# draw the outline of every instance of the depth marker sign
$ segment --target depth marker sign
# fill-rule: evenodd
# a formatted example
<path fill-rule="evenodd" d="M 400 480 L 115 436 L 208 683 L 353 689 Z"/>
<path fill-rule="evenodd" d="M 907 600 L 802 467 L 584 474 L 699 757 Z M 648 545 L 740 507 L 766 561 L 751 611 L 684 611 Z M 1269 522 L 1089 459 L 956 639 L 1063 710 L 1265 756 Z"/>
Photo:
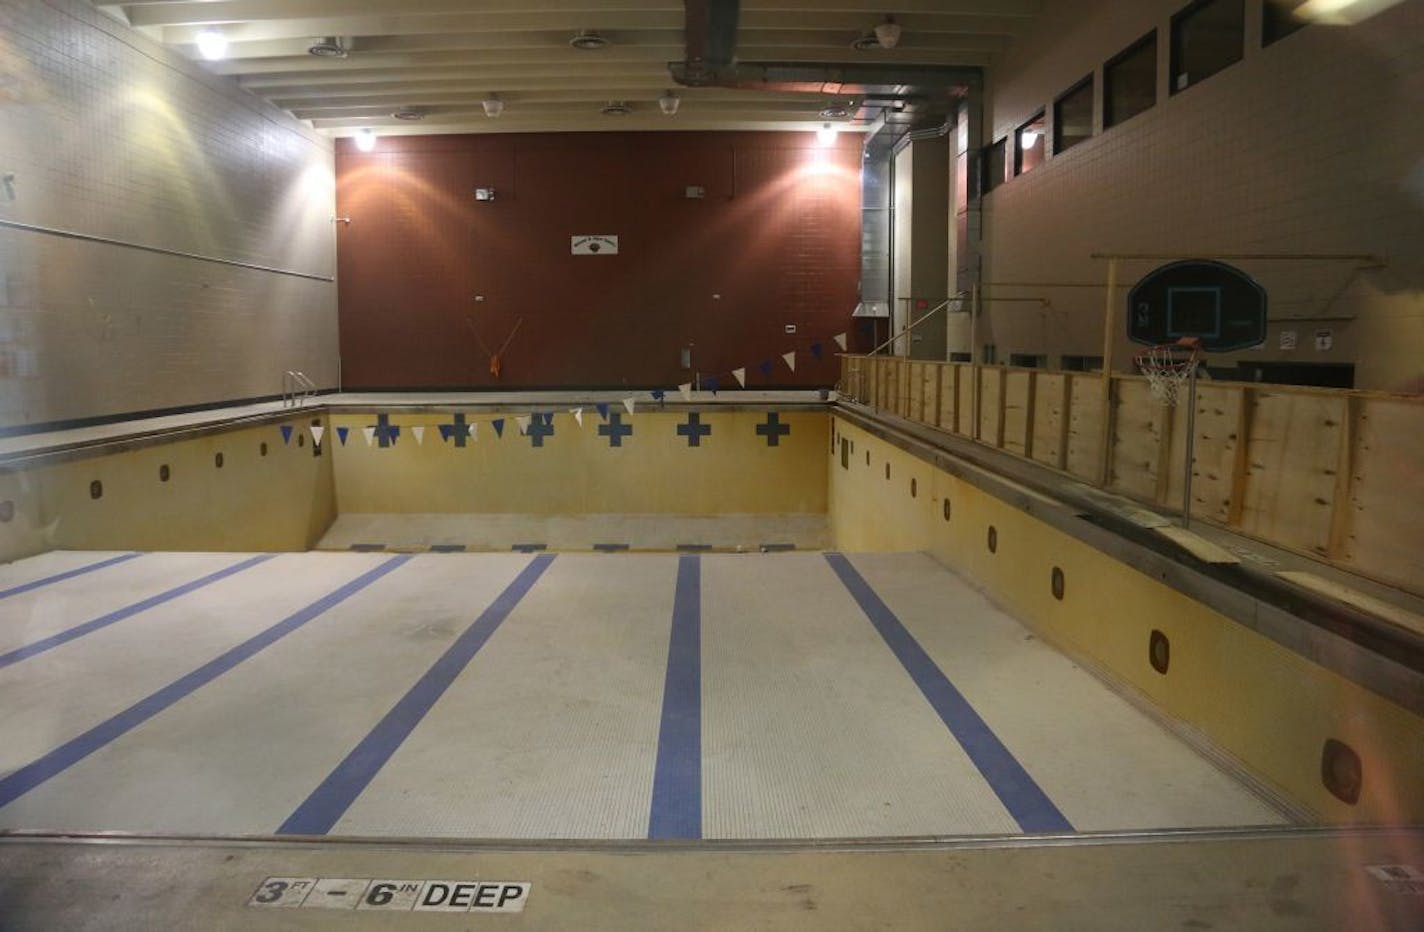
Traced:
<path fill-rule="evenodd" d="M 571 255 L 617 255 L 619 251 L 618 235 L 573 235 L 571 239 Z"/>
<path fill-rule="evenodd" d="M 420 880 L 269 877 L 261 883 L 248 902 L 249 906 L 284 908 L 356 909 L 363 910 L 522 913 L 532 887 L 532 883 L 520 882 L 461 880 Z"/>

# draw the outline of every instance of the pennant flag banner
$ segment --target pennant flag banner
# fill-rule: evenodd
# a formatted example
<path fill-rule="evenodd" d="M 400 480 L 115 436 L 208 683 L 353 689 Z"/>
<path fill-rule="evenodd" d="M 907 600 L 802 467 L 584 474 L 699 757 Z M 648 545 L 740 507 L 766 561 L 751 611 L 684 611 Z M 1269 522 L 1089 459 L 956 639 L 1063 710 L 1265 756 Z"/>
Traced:
<path fill-rule="evenodd" d="M 293 433 L 293 427 L 289 425 L 281 425 L 280 430 L 284 444 L 288 444 Z"/>
<path fill-rule="evenodd" d="M 742 388 L 746 386 L 746 368 L 739 368 L 733 370 L 732 374 Z"/>
<path fill-rule="evenodd" d="M 336 430 L 339 442 L 342 446 L 346 445 L 349 433 L 349 427 L 337 427 Z"/>
<path fill-rule="evenodd" d="M 320 445 L 325 432 L 325 427 L 318 425 L 311 425 L 310 430 L 314 443 L 319 446 Z"/>
<path fill-rule="evenodd" d="M 690 401 L 692 396 L 692 383 L 683 383 L 678 386 L 678 390 L 685 401 Z"/>
<path fill-rule="evenodd" d="M 468 426 L 468 433 L 472 441 L 478 441 L 478 422 L 471 422 Z"/>
<path fill-rule="evenodd" d="M 782 355 L 783 360 L 786 362 L 791 371 L 795 372 L 795 352 L 793 351 Z"/>
<path fill-rule="evenodd" d="M 498 437 L 502 438 L 503 431 L 505 424 L 505 419 L 501 418 L 493 419 L 491 423 L 495 432 Z"/>
<path fill-rule="evenodd" d="M 635 412 L 635 398 L 632 397 L 624 398 L 622 404 L 630 416 Z"/>
<path fill-rule="evenodd" d="M 527 433 L 531 420 L 531 416 L 516 416 L 515 418 L 519 432 L 522 435 Z"/>
<path fill-rule="evenodd" d="M 367 426 L 362 428 L 366 443 L 369 447 L 374 441 L 375 434 L 376 430 L 375 426 Z"/>
<path fill-rule="evenodd" d="M 823 347 L 821 343 L 817 342 L 812 344 L 810 347 L 810 351 L 815 359 L 820 360 L 823 358 Z"/>
<path fill-rule="evenodd" d="M 575 409 L 571 409 L 570 412 L 579 426 L 582 427 L 583 410 L 580 407 Z"/>
<path fill-rule="evenodd" d="M 609 405 L 606 403 L 596 403 L 595 407 L 601 418 L 606 421 L 608 419 L 609 409 Z"/>
<path fill-rule="evenodd" d="M 703 380 L 703 384 L 707 391 L 711 392 L 714 396 L 718 392 L 720 385 L 720 380 L 716 377 L 709 377 Z"/>
<path fill-rule="evenodd" d="M 665 392 L 660 389 L 659 390 L 655 390 L 650 393 L 653 399 L 661 404 L 664 402 L 665 396 Z"/>
<path fill-rule="evenodd" d="M 771 361 L 767 360 L 760 363 L 758 367 L 762 375 L 768 378 L 772 375 L 773 365 Z"/>
<path fill-rule="evenodd" d="M 835 342 L 843 352 L 847 349 L 847 333 L 841 333 L 834 336 L 833 338 Z"/>
<path fill-rule="evenodd" d="M 415 438 L 418 445 L 422 445 L 425 428 L 424 426 L 412 426 L 410 429 L 412 434 Z"/>

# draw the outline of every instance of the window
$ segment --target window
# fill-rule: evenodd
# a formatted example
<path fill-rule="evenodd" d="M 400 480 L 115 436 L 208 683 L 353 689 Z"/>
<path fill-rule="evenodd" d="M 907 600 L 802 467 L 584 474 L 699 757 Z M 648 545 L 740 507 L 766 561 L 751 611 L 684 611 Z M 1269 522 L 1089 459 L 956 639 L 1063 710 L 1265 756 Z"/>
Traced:
<path fill-rule="evenodd" d="M 1156 102 L 1157 80 L 1157 32 L 1153 30 L 1109 61 L 1104 68 L 1104 128 L 1110 128 L 1154 106 Z"/>
<path fill-rule="evenodd" d="M 1007 137 L 998 140 L 986 149 L 982 160 L 983 168 L 983 176 L 982 191 L 986 194 L 1002 184 L 1005 178 L 1007 142 Z"/>
<path fill-rule="evenodd" d="M 1103 357 L 1092 355 L 1062 355 L 1061 360 L 1061 368 L 1065 371 L 1077 371 L 1081 372 L 1094 371 L 1101 371 L 1103 363 Z"/>
<path fill-rule="evenodd" d="M 1060 153 L 1093 136 L 1093 101 L 1094 91 L 1093 76 L 1089 75 L 1058 98 L 1054 104 L 1053 115 L 1054 154 Z"/>
<path fill-rule="evenodd" d="M 1038 368 L 1045 368 L 1047 364 L 1047 357 L 1043 355 L 1019 353 L 1010 353 L 1009 365 L 1013 367 Z"/>
<path fill-rule="evenodd" d="M 1305 20 L 1296 16 L 1296 10 L 1304 5 L 1304 0 L 1266 0 L 1263 8 L 1262 41 L 1263 46 L 1267 46 L 1301 29 L 1307 24 Z"/>
<path fill-rule="evenodd" d="M 1173 17 L 1171 25 L 1171 51 L 1170 58 L 1171 92 L 1175 94 L 1205 79 L 1240 60 L 1243 56 L 1244 36 L 1244 0 L 1197 0 Z"/>
<path fill-rule="evenodd" d="M 1018 128 L 1015 134 L 1014 175 L 1019 175 L 1029 171 L 1041 164 L 1045 157 L 1046 141 L 1044 141 L 1045 119 L 1045 112 L 1041 110 Z"/>

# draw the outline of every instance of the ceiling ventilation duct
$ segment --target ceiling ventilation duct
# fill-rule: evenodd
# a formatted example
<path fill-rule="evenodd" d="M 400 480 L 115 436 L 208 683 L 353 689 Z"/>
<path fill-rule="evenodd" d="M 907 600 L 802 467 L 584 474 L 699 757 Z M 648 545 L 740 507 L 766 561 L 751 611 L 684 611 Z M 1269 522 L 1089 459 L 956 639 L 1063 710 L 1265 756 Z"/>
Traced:
<path fill-rule="evenodd" d="M 413 122 L 421 120 L 425 117 L 426 112 L 423 108 L 410 106 L 403 106 L 392 113 L 392 117 L 397 120 L 409 122 Z"/>
<path fill-rule="evenodd" d="M 320 57 L 343 59 L 348 56 L 348 51 L 340 37 L 324 37 L 314 40 L 308 49 L 309 54 Z"/>
<path fill-rule="evenodd" d="M 601 109 L 601 114 L 608 116 L 623 116 L 633 113 L 632 109 L 626 102 L 620 101 L 611 101 Z"/>

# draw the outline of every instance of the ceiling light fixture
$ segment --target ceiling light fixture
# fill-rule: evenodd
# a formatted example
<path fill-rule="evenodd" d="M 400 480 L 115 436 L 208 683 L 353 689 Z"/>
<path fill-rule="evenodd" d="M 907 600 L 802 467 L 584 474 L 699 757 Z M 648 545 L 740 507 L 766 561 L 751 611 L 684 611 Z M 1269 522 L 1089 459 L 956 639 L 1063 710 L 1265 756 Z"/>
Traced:
<path fill-rule="evenodd" d="M 375 146 L 377 137 L 375 131 L 370 128 L 362 128 L 357 131 L 355 135 L 355 143 L 358 149 L 363 152 L 372 152 Z"/>
<path fill-rule="evenodd" d="M 214 61 L 224 58 L 229 42 L 220 32 L 209 29 L 199 31 L 196 37 L 196 44 L 201 55 L 205 60 Z"/>
<path fill-rule="evenodd" d="M 1032 149 L 1036 144 L 1040 134 L 1039 130 L 1026 128 L 1019 131 L 1019 139 L 1021 148 L 1026 149 Z"/>
<path fill-rule="evenodd" d="M 883 22 L 874 27 L 874 32 L 880 46 L 886 49 L 892 49 L 896 47 L 900 39 L 902 31 L 900 25 L 896 23 L 893 17 L 887 15 Z"/>
<path fill-rule="evenodd" d="M 857 51 L 870 51 L 882 48 L 879 41 L 873 32 L 868 32 L 858 37 L 851 42 L 851 48 Z"/>
<path fill-rule="evenodd" d="M 483 110 L 487 118 L 498 118 L 502 113 L 504 109 L 504 103 L 497 95 L 492 95 L 482 101 Z"/>
<path fill-rule="evenodd" d="M 590 51 L 606 48 L 611 44 L 610 40 L 595 31 L 581 31 L 569 40 L 569 45 L 576 49 Z"/>
<path fill-rule="evenodd" d="M 850 110 L 847 105 L 839 103 L 833 103 L 820 111 L 819 116 L 827 120 L 838 119 L 847 119 L 850 115 Z"/>
<path fill-rule="evenodd" d="M 403 106 L 395 111 L 391 114 L 394 119 L 410 122 L 418 121 L 424 118 L 426 111 L 422 108 L 410 106 Z"/>
<path fill-rule="evenodd" d="M 339 37 L 322 37 L 314 40 L 308 49 L 308 53 L 314 56 L 341 59 L 346 59 L 348 51 Z"/>
<path fill-rule="evenodd" d="M 837 129 L 830 123 L 826 123 L 821 128 L 816 131 L 817 141 L 820 146 L 826 147 L 831 145 L 836 141 L 837 135 Z"/>
<path fill-rule="evenodd" d="M 658 104 L 661 111 L 664 115 L 671 116 L 676 114 L 680 105 L 680 98 L 669 90 L 658 98 Z"/>
<path fill-rule="evenodd" d="M 608 116 L 620 116 L 627 115 L 632 113 L 632 109 L 625 101 L 611 101 L 600 110 L 602 114 Z"/>

